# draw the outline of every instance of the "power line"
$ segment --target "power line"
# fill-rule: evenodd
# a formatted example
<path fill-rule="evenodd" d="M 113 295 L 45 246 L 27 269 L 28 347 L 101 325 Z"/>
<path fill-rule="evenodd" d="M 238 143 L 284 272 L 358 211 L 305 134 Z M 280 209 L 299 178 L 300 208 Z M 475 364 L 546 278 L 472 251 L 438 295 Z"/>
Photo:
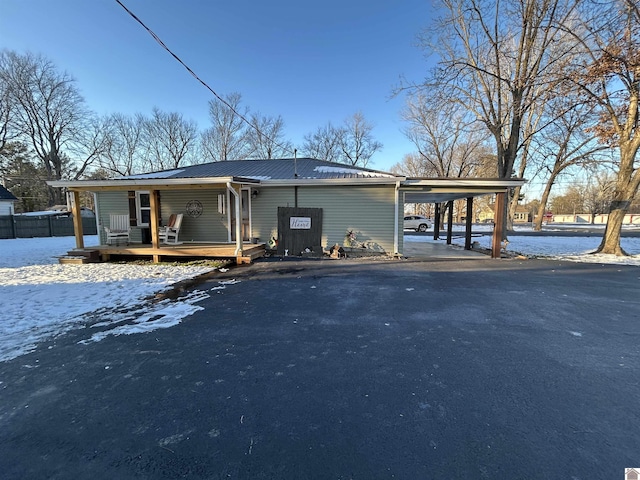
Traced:
<path fill-rule="evenodd" d="M 204 81 L 187 65 L 160 39 L 158 35 L 154 32 L 139 18 L 131 11 L 119 0 L 115 0 L 124 10 L 148 32 L 154 39 L 163 48 L 177 61 L 200 83 L 207 89 L 220 101 L 226 106 L 243 121 L 258 133 L 266 138 L 274 144 L 285 151 L 292 152 L 295 157 L 295 152 L 288 147 L 282 145 L 269 136 L 260 131 L 260 129 L 250 121 L 219 95 Z"/>

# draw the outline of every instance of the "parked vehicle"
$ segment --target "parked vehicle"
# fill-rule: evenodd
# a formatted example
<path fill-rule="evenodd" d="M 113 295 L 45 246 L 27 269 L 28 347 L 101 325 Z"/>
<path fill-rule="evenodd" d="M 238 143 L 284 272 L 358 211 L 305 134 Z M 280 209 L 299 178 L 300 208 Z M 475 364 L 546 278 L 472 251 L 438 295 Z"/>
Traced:
<path fill-rule="evenodd" d="M 429 219 L 423 216 L 419 215 L 410 215 L 404 217 L 404 229 L 409 229 L 414 230 L 417 232 L 424 232 L 432 226 Z"/>

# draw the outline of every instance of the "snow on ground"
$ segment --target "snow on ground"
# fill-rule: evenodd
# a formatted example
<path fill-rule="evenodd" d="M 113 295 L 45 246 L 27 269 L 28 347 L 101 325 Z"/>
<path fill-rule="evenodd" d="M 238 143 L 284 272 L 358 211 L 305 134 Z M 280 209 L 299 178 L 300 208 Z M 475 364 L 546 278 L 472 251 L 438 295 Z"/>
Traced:
<path fill-rule="evenodd" d="M 147 299 L 177 283 L 211 271 L 214 267 L 107 263 L 76 265 L 60 265 L 57 258 L 75 247 L 75 237 L 55 237 L 49 238 L 0 240 L 0 304 L 3 310 L 0 322 L 0 361 L 4 361 L 34 350 L 37 345 L 71 329 L 86 328 L 89 320 L 98 321 L 88 329 L 86 341 L 97 341 L 109 335 L 137 333 L 170 327 L 201 308 L 195 304 L 207 296 L 206 292 L 195 292 L 175 303 L 169 300 L 151 301 Z M 98 241 L 97 236 L 85 236 L 85 245 L 95 245 Z"/>
<path fill-rule="evenodd" d="M 87 344 L 99 341 L 109 336 L 150 332 L 156 329 L 171 327 L 202 308 L 196 304 L 214 293 L 219 294 L 236 283 L 232 280 L 222 282 L 208 291 L 195 290 L 177 299 L 157 299 L 156 295 L 174 284 L 212 271 L 214 267 L 109 263 L 77 265 L 61 265 L 56 258 L 75 247 L 75 237 L 0 240 L 0 304 L 3 310 L 0 322 L 0 361 L 5 361 L 35 350 L 37 346 L 71 330 L 85 329 L 86 333 L 80 343 Z M 511 236 L 508 250 L 530 256 L 543 256 L 567 260 L 640 265 L 640 238 L 622 238 L 622 247 L 634 257 L 621 258 L 602 255 L 588 255 L 599 245 L 600 237 L 557 237 Z M 490 226 L 486 226 L 487 235 L 473 237 L 484 247 L 490 247 Z M 406 235 L 405 242 L 424 242 L 433 241 L 431 237 Z M 85 246 L 98 244 L 98 236 L 85 236 Z M 464 241 L 458 238 L 455 242 L 460 245 Z M 54 348 L 55 341 L 48 347 Z"/>

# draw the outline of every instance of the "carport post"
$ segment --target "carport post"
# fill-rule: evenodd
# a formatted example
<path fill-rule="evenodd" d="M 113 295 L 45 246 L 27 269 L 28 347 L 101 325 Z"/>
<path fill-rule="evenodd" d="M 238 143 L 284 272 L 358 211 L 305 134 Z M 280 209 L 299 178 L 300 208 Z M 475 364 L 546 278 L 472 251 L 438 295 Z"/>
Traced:
<path fill-rule="evenodd" d="M 465 250 L 471 250 L 472 223 L 473 217 L 473 197 L 467 197 L 466 216 L 465 241 Z"/>
<path fill-rule="evenodd" d="M 452 236 L 453 214 L 453 201 L 449 201 L 447 204 L 448 211 L 447 224 L 447 235 L 446 244 L 449 245 L 452 243 Z"/>
<path fill-rule="evenodd" d="M 440 222 L 440 204 L 435 202 L 434 207 L 434 231 L 433 238 L 434 240 L 438 240 L 439 238 Z"/>
<path fill-rule="evenodd" d="M 494 213 L 494 228 L 492 240 L 492 251 L 491 258 L 501 258 L 501 245 L 504 228 L 505 200 L 505 192 L 496 193 L 496 199 Z"/>

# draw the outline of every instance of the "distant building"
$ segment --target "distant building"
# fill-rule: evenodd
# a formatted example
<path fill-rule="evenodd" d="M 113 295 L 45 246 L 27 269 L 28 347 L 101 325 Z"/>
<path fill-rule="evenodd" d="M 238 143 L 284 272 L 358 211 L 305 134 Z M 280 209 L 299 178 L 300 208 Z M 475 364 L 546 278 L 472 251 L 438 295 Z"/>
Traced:
<path fill-rule="evenodd" d="M 4 187 L 0 185 L 0 216 L 13 215 L 15 211 L 14 207 L 14 203 L 19 200 L 15 196 Z"/>
<path fill-rule="evenodd" d="M 531 215 L 527 207 L 518 204 L 513 220 L 514 223 L 526 223 L 532 221 Z M 478 221 L 484 223 L 492 223 L 494 220 L 494 205 L 489 205 L 481 208 L 477 215 Z"/>

